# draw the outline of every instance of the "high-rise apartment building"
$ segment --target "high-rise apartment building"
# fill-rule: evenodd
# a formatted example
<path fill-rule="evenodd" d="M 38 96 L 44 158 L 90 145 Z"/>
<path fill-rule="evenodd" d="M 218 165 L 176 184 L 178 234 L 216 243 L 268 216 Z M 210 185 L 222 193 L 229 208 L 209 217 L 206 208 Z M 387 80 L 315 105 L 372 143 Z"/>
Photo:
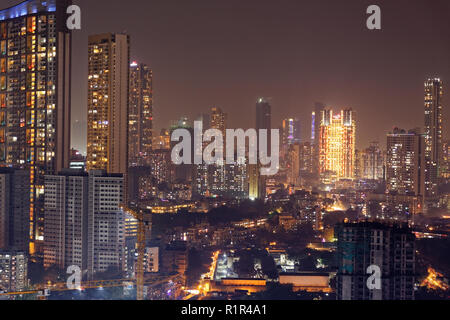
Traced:
<path fill-rule="evenodd" d="M 0 251 L 0 291 L 16 292 L 23 291 L 28 285 L 28 258 L 27 254 L 23 252 L 11 251 Z"/>
<path fill-rule="evenodd" d="M 56 175 L 49 175 L 45 177 L 45 185 L 46 189 L 45 198 L 45 228 L 46 238 L 44 246 L 44 267 L 56 266 L 64 270 L 71 265 L 77 265 L 83 270 L 87 270 L 87 260 L 88 200 L 89 195 L 88 184 L 88 174 L 81 170 L 72 169 L 68 170 L 67 169 Z"/>
<path fill-rule="evenodd" d="M 335 228 L 335 236 L 338 240 L 337 245 L 337 260 L 338 264 L 337 283 L 337 300 L 414 300 L 415 266 L 415 237 L 411 230 L 406 227 L 391 226 L 379 223 L 362 222 L 360 223 L 348 223 L 338 224 Z M 374 269 L 367 270 L 372 266 L 380 269 L 380 287 L 372 287 L 373 281 L 369 277 L 373 275 Z"/>
<path fill-rule="evenodd" d="M 96 170 L 104 170 L 108 173 L 115 174 L 123 174 L 125 181 L 125 202 L 126 200 L 127 173 L 128 167 L 128 137 L 129 71 L 130 61 L 129 63 L 130 40 L 128 35 L 109 33 L 89 36 L 88 43 L 88 117 L 87 158 L 86 165 L 87 171 Z"/>
<path fill-rule="evenodd" d="M 28 169 L 30 174 L 30 185 L 28 193 L 30 197 L 29 220 L 30 253 L 41 251 L 40 246 L 44 238 L 43 209 L 44 175 L 53 174 L 69 165 L 70 151 L 70 100 L 71 34 L 66 25 L 67 17 L 66 10 L 72 1 L 66 0 L 30 0 L 0 11 L 0 166 L 8 166 Z"/>
<path fill-rule="evenodd" d="M 355 177 L 362 179 L 378 180 L 384 178 L 384 155 L 382 151 L 379 146 L 379 142 L 372 142 L 369 147 L 361 151 L 357 151 L 355 170 Z"/>
<path fill-rule="evenodd" d="M 300 161 L 301 145 L 297 143 L 289 146 L 287 159 L 288 157 L 287 166 L 287 181 L 289 185 L 298 186 L 300 183 Z"/>
<path fill-rule="evenodd" d="M 438 179 L 442 176 L 443 167 L 442 150 L 442 127 L 443 121 L 442 114 L 443 82 L 439 79 L 428 79 L 425 83 L 425 156 L 426 165 L 425 172 L 425 195 L 430 198 L 437 196 Z"/>
<path fill-rule="evenodd" d="M 121 271 L 124 267 L 124 252 L 125 242 L 124 219 L 124 213 L 120 207 L 123 202 L 124 188 L 124 177 L 120 174 L 107 174 L 101 171 L 93 171 L 89 173 L 89 192 L 88 215 L 88 250 L 87 254 L 88 262 L 88 276 L 91 277 L 97 273 L 106 271 L 109 267 Z"/>
<path fill-rule="evenodd" d="M 153 99 L 152 76 L 152 71 L 147 65 L 134 62 L 130 64 L 129 89 L 130 90 L 129 97 L 129 166 L 149 165 L 149 158 L 152 148 L 153 111 Z"/>
<path fill-rule="evenodd" d="M 29 192 L 30 186 L 30 175 L 28 170 L 8 168 L 0 168 L 0 250 L 13 250 L 27 252 L 29 241 L 29 224 L 30 196 Z"/>
<path fill-rule="evenodd" d="M 325 174 L 330 173 L 334 180 L 342 179 L 350 179 L 354 178 L 355 168 L 355 150 L 356 128 L 355 113 L 350 109 L 346 109 L 335 115 L 332 110 L 323 110 L 321 114 L 319 137 L 319 174 Z"/>
<path fill-rule="evenodd" d="M 123 176 L 119 174 L 108 174 L 104 171 L 96 170 L 91 171 L 87 174 L 79 170 L 70 169 L 53 176 L 46 176 L 46 186 L 48 190 L 45 195 L 46 211 L 46 229 L 48 236 L 45 242 L 44 264 L 48 267 L 54 265 L 63 268 L 73 265 L 79 266 L 91 279 L 96 273 L 105 271 L 112 267 L 122 271 L 124 267 L 125 223 L 125 216 L 120 206 L 123 196 Z"/>
<path fill-rule="evenodd" d="M 407 132 L 403 130 L 396 128 L 393 132 L 387 135 L 387 151 L 386 168 L 387 190 L 392 193 L 396 193 L 401 195 L 424 196 L 425 188 L 425 143 L 424 136 L 419 134 L 417 130 L 411 130 Z"/>
<path fill-rule="evenodd" d="M 300 170 L 301 172 L 309 174 L 309 173 L 313 173 L 313 158 L 314 146 L 309 142 L 304 142 L 300 144 Z"/>

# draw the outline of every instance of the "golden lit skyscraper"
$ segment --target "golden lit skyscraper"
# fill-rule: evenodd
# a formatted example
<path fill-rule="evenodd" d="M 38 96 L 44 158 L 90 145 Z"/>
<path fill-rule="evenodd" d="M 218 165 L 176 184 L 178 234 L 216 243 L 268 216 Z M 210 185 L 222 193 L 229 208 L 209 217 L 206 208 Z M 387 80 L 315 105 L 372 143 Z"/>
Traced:
<path fill-rule="evenodd" d="M 87 170 L 105 170 L 109 173 L 125 173 L 127 168 L 128 111 L 128 83 L 129 61 L 129 36 L 121 34 L 103 34 L 89 37 L 89 43 L 88 47 L 89 53 L 88 98 L 88 130 L 87 153 Z"/>
<path fill-rule="evenodd" d="M 128 114 L 129 92 L 129 36 L 124 34 L 110 34 L 90 35 L 88 42 L 88 71 L 88 116 L 87 159 L 86 164 L 87 170 L 104 170 L 108 173 L 120 173 L 126 176 L 128 167 Z"/>
<path fill-rule="evenodd" d="M 0 166 L 30 169 L 30 253 L 40 251 L 44 235 L 44 175 L 56 173 L 69 165 L 70 149 L 70 87 L 71 33 L 66 27 L 67 16 L 66 11 L 71 1 L 48 0 L 46 1 L 30 0 L 4 10 L 0 10 Z"/>
<path fill-rule="evenodd" d="M 147 65 L 134 62 L 130 64 L 130 80 L 129 113 L 129 166 L 147 165 L 150 161 L 150 156 L 152 149 L 153 96 L 152 87 L 152 71 Z"/>
<path fill-rule="evenodd" d="M 321 117 L 319 135 L 319 173 L 324 174 L 328 173 L 336 180 L 341 178 L 348 179 L 354 178 L 355 166 L 355 144 L 356 122 L 354 118 L 354 112 L 350 109 L 346 109 L 337 114 L 333 114 L 333 110 L 322 110 Z"/>
<path fill-rule="evenodd" d="M 425 83 L 425 152 L 426 166 L 425 179 L 426 197 L 432 197 L 437 195 L 438 178 L 442 175 L 443 168 L 442 153 L 442 107 L 443 85 L 442 81 L 439 79 L 428 79 Z"/>
<path fill-rule="evenodd" d="M 260 186 L 259 171 L 260 170 L 259 165 L 255 164 L 248 164 L 247 166 L 248 182 L 249 186 L 248 189 L 249 199 L 253 200 L 258 199 L 260 198 L 261 194 Z"/>

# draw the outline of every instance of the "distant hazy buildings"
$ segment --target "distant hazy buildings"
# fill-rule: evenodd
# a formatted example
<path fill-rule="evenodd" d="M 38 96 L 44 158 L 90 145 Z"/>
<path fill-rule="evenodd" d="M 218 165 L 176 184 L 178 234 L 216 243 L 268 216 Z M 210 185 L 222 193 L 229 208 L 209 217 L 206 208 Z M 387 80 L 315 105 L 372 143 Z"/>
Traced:
<path fill-rule="evenodd" d="M 319 140 L 319 173 L 323 176 L 327 175 L 331 176 L 331 180 L 348 179 L 353 179 L 355 171 L 355 150 L 356 128 L 356 123 L 354 113 L 351 109 L 346 109 L 337 114 L 333 114 L 333 110 L 322 110 L 321 114 Z"/>
<path fill-rule="evenodd" d="M 360 179 L 379 180 L 384 178 L 384 156 L 383 152 L 380 148 L 378 142 L 371 142 L 371 146 L 363 150 L 357 152 L 355 168 L 355 176 Z"/>
<path fill-rule="evenodd" d="M 152 70 L 146 65 L 134 62 L 130 64 L 129 103 L 129 166 L 147 165 L 152 147 L 153 112 Z"/>
<path fill-rule="evenodd" d="M 415 266 L 415 237 L 409 228 L 393 227 L 378 223 L 363 223 L 350 223 L 338 224 L 335 228 L 335 236 L 338 240 L 337 245 L 337 260 L 338 264 L 337 283 L 337 300 L 414 300 Z M 367 283 L 374 284 L 368 278 L 373 275 L 374 271 L 367 272 L 369 266 L 377 266 L 380 271 L 380 288 L 370 288 Z"/>
<path fill-rule="evenodd" d="M 210 124 L 210 128 L 220 130 L 224 138 L 226 137 L 227 121 L 227 114 L 223 112 L 220 108 L 216 107 L 211 108 Z"/>
<path fill-rule="evenodd" d="M 71 33 L 66 27 L 66 10 L 71 1 L 61 0 L 62 1 L 50 0 L 46 1 L 30 0 L 4 10 L 0 10 L 0 165 L 29 169 L 30 179 L 30 205 L 28 226 L 30 230 L 30 252 L 41 251 L 39 246 L 44 239 L 43 228 L 43 208 L 44 174 L 53 174 L 69 165 L 70 135 L 70 101 Z"/>
<path fill-rule="evenodd" d="M 443 169 L 442 138 L 442 126 L 443 122 L 442 113 L 443 82 L 439 79 L 428 79 L 425 83 L 425 159 L 426 163 L 425 174 L 425 192 L 427 197 L 433 197 L 437 196 L 438 178 L 442 176 Z"/>
<path fill-rule="evenodd" d="M 224 158 L 213 165 L 201 164 L 195 165 L 193 169 L 192 192 L 195 197 L 223 197 L 231 199 L 238 198 L 247 198 L 247 169 L 245 159 L 237 159 L 236 163 L 225 164 Z M 226 135 L 227 125 L 227 114 L 223 112 L 220 108 L 212 107 L 210 115 L 203 114 L 197 121 L 201 121 L 203 126 L 203 130 L 211 129 L 215 129 L 220 131 L 225 139 Z M 223 154 L 226 158 L 226 150 L 223 148 Z M 208 144 L 209 143 L 203 143 L 203 148 Z M 225 145 L 228 142 L 224 141 Z"/>
<path fill-rule="evenodd" d="M 449 179 L 450 177 L 450 141 L 445 141 L 443 144 L 443 167 L 442 174 L 444 179 Z"/>
<path fill-rule="evenodd" d="M 319 174 L 320 142 L 319 144 L 320 136 L 320 126 L 321 122 L 322 112 L 325 108 L 322 103 L 316 102 L 314 110 L 312 113 L 311 139 L 311 143 L 313 147 L 313 173 L 317 175 Z"/>
<path fill-rule="evenodd" d="M 271 115 L 272 113 L 271 106 L 266 98 L 259 98 L 256 105 L 256 130 L 265 129 L 270 130 L 271 128 Z"/>
<path fill-rule="evenodd" d="M 289 146 L 287 158 L 288 158 L 287 165 L 288 172 L 287 173 L 287 181 L 289 185 L 298 186 L 300 183 L 300 160 L 301 148 L 300 144 L 296 143 Z"/>
<path fill-rule="evenodd" d="M 281 142 L 282 146 L 289 145 L 296 143 L 300 143 L 301 141 L 301 123 L 299 119 L 290 118 L 288 119 L 284 119 L 282 122 L 282 130 L 281 134 L 282 140 Z"/>
<path fill-rule="evenodd" d="M 88 68 L 89 72 L 88 79 L 88 124 L 87 153 L 87 170 L 104 170 L 109 173 L 119 173 L 124 175 L 126 189 L 128 162 L 128 130 L 129 76 L 129 40 L 129 36 L 122 34 L 109 34 L 104 34 L 89 36 L 88 45 Z"/>
<path fill-rule="evenodd" d="M 271 150 L 271 140 L 272 118 L 272 108 L 267 99 L 261 97 L 257 100 L 256 107 L 256 129 L 258 133 L 262 130 L 267 130 L 268 146 L 268 150 Z M 260 164 L 256 165 L 248 164 L 249 184 L 249 197 L 252 199 L 264 199 L 266 195 L 266 177 L 260 175 Z M 259 151 L 259 145 L 258 148 Z"/>

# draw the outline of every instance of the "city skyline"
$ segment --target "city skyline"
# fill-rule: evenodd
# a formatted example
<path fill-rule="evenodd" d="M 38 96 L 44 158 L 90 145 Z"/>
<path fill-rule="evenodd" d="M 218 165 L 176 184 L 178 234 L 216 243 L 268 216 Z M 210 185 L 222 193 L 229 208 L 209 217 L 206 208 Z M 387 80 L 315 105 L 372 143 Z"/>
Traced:
<path fill-rule="evenodd" d="M 450 3 L 397 0 L 396 4 L 382 0 L 375 6 L 355 0 L 345 2 L 282 0 L 277 4 L 266 1 L 157 0 L 149 1 L 26 0 L 0 10 L 0 300 L 178 300 L 189 301 L 206 300 L 335 300 L 450 300 L 450 240 L 450 154 L 448 92 L 450 77 L 450 30 L 445 24 Z M 409 28 L 404 16 L 414 20 Z"/>
<path fill-rule="evenodd" d="M 170 121 L 184 116 L 194 119 L 214 106 L 219 107 L 229 115 L 229 125 L 233 128 L 253 127 L 254 117 L 241 117 L 241 110 L 253 110 L 255 100 L 261 96 L 272 98 L 273 126 L 279 126 L 284 118 L 299 118 L 302 123 L 302 137 L 310 134 L 310 115 L 316 101 L 334 109 L 352 108 L 356 113 L 359 124 L 357 131 L 357 149 L 366 148 L 371 141 L 379 141 L 385 149 L 385 135 L 395 127 L 411 128 L 423 126 L 423 84 L 426 78 L 441 78 L 444 83 L 444 106 L 447 100 L 445 88 L 450 79 L 449 50 L 450 28 L 446 28 L 445 12 L 450 9 L 448 1 L 401 1 L 394 3 L 378 1 L 383 13 L 383 29 L 379 32 L 368 33 L 364 21 L 366 4 L 360 1 L 348 1 L 344 5 L 324 0 L 316 4 L 287 1 L 275 7 L 263 1 L 240 3 L 232 1 L 227 4 L 192 0 L 189 4 L 176 4 L 170 1 L 130 2 L 130 10 L 122 11 L 120 1 L 73 1 L 82 8 L 82 30 L 73 32 L 72 121 L 82 121 L 81 128 L 86 128 L 86 87 L 81 85 L 87 79 L 87 37 L 92 34 L 108 32 L 127 32 L 131 39 L 131 59 L 147 64 L 154 72 L 154 127 L 156 131 L 168 127 Z M 85 131 L 73 135 L 72 146 L 85 152 Z M 189 29 L 181 28 L 194 11 L 199 21 L 189 20 Z M 423 43 L 423 39 L 435 43 L 435 51 L 430 51 Z M 443 108 L 443 120 L 450 117 L 450 108 Z M 403 17 L 417 22 L 412 25 L 398 21 Z M 449 130 L 443 129 L 444 141 L 450 138 Z M 6 5 L 16 5 L 18 1 L 6 1 Z M 243 33 L 245 40 L 233 35 Z M 315 34 L 309 34 L 308 29 L 313 29 Z M 229 27 L 230 18 L 235 22 Z M 96 23 L 101 16 L 102 24 Z"/>

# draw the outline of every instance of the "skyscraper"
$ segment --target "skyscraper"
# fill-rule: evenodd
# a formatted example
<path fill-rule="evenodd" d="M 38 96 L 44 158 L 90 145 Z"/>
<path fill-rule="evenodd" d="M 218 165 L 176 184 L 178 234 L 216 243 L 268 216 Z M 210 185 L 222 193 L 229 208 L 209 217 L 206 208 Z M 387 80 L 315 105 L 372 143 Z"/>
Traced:
<path fill-rule="evenodd" d="M 301 127 L 300 120 L 295 118 L 291 118 L 287 119 L 284 119 L 282 123 L 282 135 L 281 133 L 282 139 L 282 146 L 290 145 L 296 143 L 300 143 L 301 141 Z"/>
<path fill-rule="evenodd" d="M 322 174 L 330 173 L 335 181 L 341 178 L 348 179 L 353 179 L 355 171 L 355 149 L 356 127 L 356 122 L 354 116 L 354 112 L 350 109 L 346 109 L 337 114 L 333 114 L 333 110 L 323 110 L 321 114 L 319 141 L 319 173 Z"/>
<path fill-rule="evenodd" d="M 391 226 L 379 223 L 362 222 L 360 223 L 347 223 L 335 225 L 335 236 L 338 240 L 337 245 L 337 260 L 338 264 L 337 283 L 337 300 L 414 300 L 415 260 L 415 237 L 411 230 L 405 227 Z M 370 288 L 367 283 L 374 283 L 368 278 L 373 275 L 373 271 L 367 271 L 370 266 L 378 267 L 380 271 L 380 288 Z"/>
<path fill-rule="evenodd" d="M 152 71 L 147 65 L 134 62 L 130 64 L 130 83 L 129 87 L 130 91 L 129 102 L 129 166 L 145 165 L 149 165 L 149 158 L 152 148 L 153 99 L 152 78 Z"/>
<path fill-rule="evenodd" d="M 268 151 L 270 154 L 271 150 L 271 106 L 266 98 L 259 98 L 256 105 L 256 129 L 259 134 L 259 130 L 267 130 L 267 143 Z M 266 177 L 261 175 L 260 172 L 261 167 L 258 161 L 257 165 L 248 164 L 249 182 L 249 190 L 250 198 L 264 199 L 266 195 Z M 259 151 L 259 145 L 258 148 Z"/>
<path fill-rule="evenodd" d="M 428 79 L 425 83 L 425 156 L 426 166 L 425 179 L 426 197 L 433 197 L 437 195 L 437 189 L 438 179 L 442 174 L 442 124 L 442 107 L 443 85 L 442 81 L 439 79 Z"/>
<path fill-rule="evenodd" d="M 292 144 L 300 144 L 301 140 L 300 124 L 300 120 L 292 118 L 282 120 L 281 133 L 281 142 L 280 140 L 281 157 L 285 162 L 288 157 L 288 153 L 289 149 Z"/>
<path fill-rule="evenodd" d="M 223 112 L 220 108 L 214 106 L 211 110 L 210 124 L 210 128 L 220 130 L 224 138 L 226 137 L 227 121 L 227 114 Z"/>
<path fill-rule="evenodd" d="M 225 158 L 218 161 L 217 163 L 207 166 L 208 185 L 206 189 L 215 195 L 224 195 L 227 190 L 227 183 L 226 178 L 227 178 L 225 162 Z M 211 129 L 219 130 L 222 134 L 224 141 L 224 146 L 226 143 L 226 131 L 227 123 L 226 125 L 227 116 L 220 108 L 214 107 L 211 111 L 210 123 Z M 223 146 L 219 146 L 224 156 L 225 157 L 225 150 Z"/>
<path fill-rule="evenodd" d="M 46 186 L 49 191 L 45 193 L 46 213 L 46 229 L 48 237 L 45 242 L 45 248 L 44 265 L 48 267 L 54 265 L 63 268 L 72 265 L 77 265 L 86 273 L 90 279 L 98 272 L 103 272 L 110 268 L 114 268 L 118 270 L 123 270 L 124 264 L 125 227 L 124 222 L 125 217 L 123 211 L 119 207 L 122 202 L 123 194 L 123 176 L 119 174 L 108 174 L 104 171 L 98 170 L 91 171 L 87 174 L 79 170 L 70 169 L 53 176 L 46 176 Z"/>
<path fill-rule="evenodd" d="M 289 185 L 298 186 L 300 182 L 300 163 L 301 145 L 298 143 L 289 146 L 288 153 L 287 170 L 288 168 L 287 177 L 287 181 Z"/>
<path fill-rule="evenodd" d="M 88 45 L 88 68 L 89 72 L 88 79 L 88 123 L 87 152 L 87 171 L 96 170 L 104 170 L 109 173 L 119 173 L 124 175 L 126 191 L 128 162 L 128 131 L 129 77 L 129 60 L 130 40 L 127 34 L 104 34 L 89 36 Z"/>
<path fill-rule="evenodd" d="M 43 210 L 44 175 L 55 173 L 69 165 L 70 149 L 70 98 L 71 34 L 66 25 L 67 16 L 66 11 L 72 1 L 66 0 L 49 0 L 45 1 L 29 0 L 7 9 L 0 11 L 0 165 L 30 169 L 30 186 L 29 190 L 30 200 L 29 218 L 30 234 L 30 252 L 41 251 L 39 246 L 44 239 Z"/>
<path fill-rule="evenodd" d="M 259 98 L 256 105 L 256 130 L 265 129 L 270 130 L 271 128 L 271 106 L 266 98 Z"/>
<path fill-rule="evenodd" d="M 45 198 L 45 229 L 46 238 L 44 246 L 44 266 L 47 268 L 52 266 L 56 266 L 64 270 L 71 265 L 77 265 L 83 270 L 87 270 L 87 264 L 88 212 L 88 200 L 89 196 L 88 185 L 88 174 L 81 170 L 71 169 L 67 169 L 56 175 L 49 175 L 45 177 L 45 185 L 46 189 Z"/>
<path fill-rule="evenodd" d="M 313 172 L 313 147 L 310 142 L 304 142 L 300 144 L 300 170 L 301 172 L 309 174 Z"/>
<path fill-rule="evenodd" d="M 315 174 L 319 174 L 319 154 L 320 152 L 319 147 L 320 129 L 320 125 L 322 113 L 325 107 L 322 103 L 317 102 L 316 104 L 315 102 L 315 108 L 312 114 L 311 138 L 311 142 L 313 146 L 313 173 Z"/>
<path fill-rule="evenodd" d="M 396 128 L 393 132 L 387 135 L 387 153 L 386 166 L 387 190 L 392 193 L 415 196 L 424 196 L 425 188 L 425 145 L 424 136 L 419 134 L 417 130 L 410 130 L 409 132 Z"/>

